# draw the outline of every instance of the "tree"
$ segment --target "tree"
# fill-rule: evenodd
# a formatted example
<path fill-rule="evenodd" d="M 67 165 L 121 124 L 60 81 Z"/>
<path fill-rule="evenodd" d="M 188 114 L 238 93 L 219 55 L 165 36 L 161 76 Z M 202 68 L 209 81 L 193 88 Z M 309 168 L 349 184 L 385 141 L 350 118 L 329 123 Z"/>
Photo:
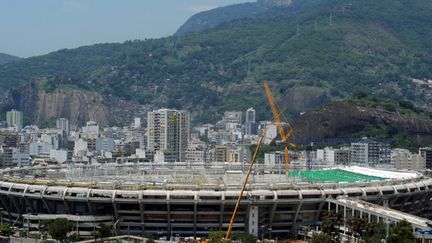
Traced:
<path fill-rule="evenodd" d="M 209 233 L 207 239 L 208 237 L 209 243 L 220 243 L 222 239 L 224 239 L 226 235 L 226 232 L 224 231 L 213 231 Z"/>
<path fill-rule="evenodd" d="M 383 238 L 384 240 L 386 237 L 386 225 L 382 222 L 378 223 L 375 223 L 374 226 L 373 231 L 368 235 L 364 236 L 364 238 L 365 242 L 372 243 L 381 243 Z"/>
<path fill-rule="evenodd" d="M 97 238 L 103 238 L 108 237 L 112 235 L 111 227 L 103 223 L 101 223 L 100 225 L 99 223 L 98 229 L 96 234 Z"/>
<path fill-rule="evenodd" d="M 256 237 L 248 233 L 244 232 L 233 232 L 232 237 L 230 237 L 234 240 L 239 241 L 243 243 L 256 243 L 257 239 Z"/>
<path fill-rule="evenodd" d="M 9 237 L 10 236 L 14 234 L 15 232 L 13 228 L 8 224 L 0 224 L 0 235 L 3 236 Z"/>
<path fill-rule="evenodd" d="M 77 232 L 73 232 L 75 233 L 70 234 L 67 238 L 69 242 L 75 242 L 80 240 L 80 236 Z"/>
<path fill-rule="evenodd" d="M 332 211 L 328 212 L 326 212 L 323 214 L 322 223 L 322 231 L 327 234 L 329 235 L 339 226 L 343 223 L 343 218 L 341 214 L 340 213 L 336 213 Z"/>
<path fill-rule="evenodd" d="M 59 218 L 49 222 L 47 226 L 47 230 L 51 237 L 62 242 L 67 239 L 67 237 L 68 233 L 72 230 L 73 226 L 73 224 L 68 220 L 63 218 Z"/>
<path fill-rule="evenodd" d="M 311 239 L 311 243 L 331 243 L 331 236 L 325 233 L 320 233 L 318 234 L 314 234 Z"/>
<path fill-rule="evenodd" d="M 414 237 L 411 224 L 405 220 L 402 220 L 394 227 L 390 230 L 389 235 L 386 242 L 389 243 L 414 243 L 415 241 L 415 237 Z"/>

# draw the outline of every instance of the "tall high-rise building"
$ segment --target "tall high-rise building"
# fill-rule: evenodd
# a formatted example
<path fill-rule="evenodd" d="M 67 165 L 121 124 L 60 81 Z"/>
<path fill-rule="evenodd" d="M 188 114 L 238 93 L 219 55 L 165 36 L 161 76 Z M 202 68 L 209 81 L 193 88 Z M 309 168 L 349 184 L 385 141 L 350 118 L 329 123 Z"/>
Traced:
<path fill-rule="evenodd" d="M 183 111 L 167 109 L 161 109 L 147 113 L 147 149 L 151 151 L 158 151 L 163 152 L 165 162 L 185 161 L 185 153 L 187 148 L 190 131 L 190 117 L 188 111 Z"/>
<path fill-rule="evenodd" d="M 367 164 L 371 165 L 386 164 L 391 164 L 391 155 L 390 157 L 391 151 L 389 143 L 374 141 L 376 140 L 366 138 L 362 138 L 359 142 L 351 143 L 351 163 L 358 164 Z"/>
<path fill-rule="evenodd" d="M 254 108 L 250 108 L 246 111 L 245 124 L 245 134 L 248 135 L 256 134 L 257 130 L 256 117 L 256 112 Z"/>
<path fill-rule="evenodd" d="M 6 116 L 7 120 L 7 123 L 9 127 L 14 127 L 19 131 L 22 129 L 23 125 L 23 113 L 14 109 L 11 109 L 13 110 L 7 112 Z"/>
<path fill-rule="evenodd" d="M 66 132 L 67 135 L 71 134 L 70 133 L 70 127 L 69 120 L 65 118 L 60 118 L 56 120 L 56 128 Z"/>
<path fill-rule="evenodd" d="M 252 108 L 247 109 L 246 114 L 246 123 L 251 122 L 255 123 L 256 121 L 256 113 L 255 109 L 251 107 Z"/>

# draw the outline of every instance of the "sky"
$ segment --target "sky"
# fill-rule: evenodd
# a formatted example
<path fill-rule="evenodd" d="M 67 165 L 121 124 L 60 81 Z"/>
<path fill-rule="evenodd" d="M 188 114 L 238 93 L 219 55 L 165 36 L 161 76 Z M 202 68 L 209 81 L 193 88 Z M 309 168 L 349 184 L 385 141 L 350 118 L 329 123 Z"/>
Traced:
<path fill-rule="evenodd" d="M 98 43 L 115 42 L 122 42 L 128 40 L 163 37 L 173 34 L 189 17 L 198 12 L 237 3 L 247 2 L 253 0 L 0 0 L 0 52 L 23 57 L 42 55 L 59 49 L 70 48 Z"/>

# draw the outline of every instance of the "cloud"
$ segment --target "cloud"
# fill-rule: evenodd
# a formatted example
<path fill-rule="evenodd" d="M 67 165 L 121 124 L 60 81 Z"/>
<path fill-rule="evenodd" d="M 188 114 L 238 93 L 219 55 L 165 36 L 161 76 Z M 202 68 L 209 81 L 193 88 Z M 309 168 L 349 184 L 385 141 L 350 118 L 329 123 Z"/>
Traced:
<path fill-rule="evenodd" d="M 185 8 L 185 9 L 190 12 L 195 13 L 206 11 L 216 8 L 218 6 L 212 5 L 191 5 Z"/>

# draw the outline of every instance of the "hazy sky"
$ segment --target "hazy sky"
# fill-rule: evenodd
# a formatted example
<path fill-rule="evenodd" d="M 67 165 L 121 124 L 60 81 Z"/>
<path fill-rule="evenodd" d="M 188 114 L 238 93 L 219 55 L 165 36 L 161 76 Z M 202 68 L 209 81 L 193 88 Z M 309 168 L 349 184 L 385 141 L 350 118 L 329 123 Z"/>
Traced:
<path fill-rule="evenodd" d="M 91 44 L 105 42 L 122 42 L 126 40 L 150 38 L 172 35 L 187 19 L 195 13 L 217 7 L 237 3 L 246 2 L 254 0 L 0 0 L 0 52 L 6 53 L 23 57 L 45 54 L 52 51 L 64 48 L 71 48 Z"/>

